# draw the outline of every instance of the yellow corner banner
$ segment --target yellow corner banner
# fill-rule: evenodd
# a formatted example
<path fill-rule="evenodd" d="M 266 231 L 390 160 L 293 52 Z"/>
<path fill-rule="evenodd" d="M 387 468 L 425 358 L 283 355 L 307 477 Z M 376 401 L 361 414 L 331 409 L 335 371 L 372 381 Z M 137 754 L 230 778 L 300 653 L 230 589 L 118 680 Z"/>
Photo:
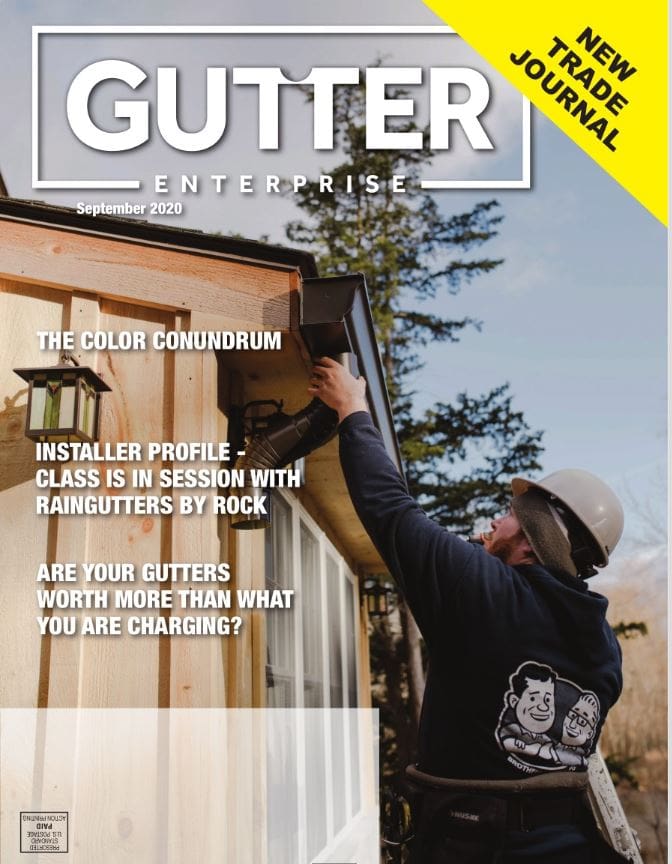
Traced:
<path fill-rule="evenodd" d="M 452 3 L 445 0 L 423 1 L 497 70 L 665 225 L 667 221 L 668 96 L 667 69 L 668 8 L 666 0 L 655 0 L 640 7 L 600 0 L 590 3 L 568 0 L 558 6 L 533 3 L 509 4 L 487 0 L 474 4 Z"/>

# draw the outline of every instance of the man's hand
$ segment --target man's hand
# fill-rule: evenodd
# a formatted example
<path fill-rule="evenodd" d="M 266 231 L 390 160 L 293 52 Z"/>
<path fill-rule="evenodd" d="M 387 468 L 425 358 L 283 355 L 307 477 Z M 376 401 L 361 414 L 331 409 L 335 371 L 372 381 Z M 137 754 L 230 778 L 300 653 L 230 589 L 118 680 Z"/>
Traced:
<path fill-rule="evenodd" d="M 366 387 L 366 382 L 363 377 L 355 378 L 341 364 L 330 358 L 324 357 L 317 360 L 313 368 L 308 391 L 311 395 L 319 397 L 324 403 L 337 411 L 340 423 L 349 415 L 358 411 L 369 411 L 365 397 Z"/>

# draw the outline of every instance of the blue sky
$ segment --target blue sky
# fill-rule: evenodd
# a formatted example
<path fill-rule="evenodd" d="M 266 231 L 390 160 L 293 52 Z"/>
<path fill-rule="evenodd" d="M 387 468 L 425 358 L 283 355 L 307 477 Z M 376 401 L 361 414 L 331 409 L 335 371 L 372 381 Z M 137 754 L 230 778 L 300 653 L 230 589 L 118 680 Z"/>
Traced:
<path fill-rule="evenodd" d="M 506 262 L 493 273 L 475 281 L 458 296 L 435 300 L 436 310 L 453 317 L 471 315 L 484 321 L 483 332 L 467 332 L 458 346 L 438 346 L 427 352 L 427 365 L 415 382 L 420 404 L 448 398 L 464 388 L 475 393 L 507 380 L 531 426 L 545 430 L 544 468 L 583 467 L 602 475 L 626 500 L 627 528 L 625 549 L 631 550 L 643 533 L 639 511 L 649 505 L 661 518 L 665 510 L 666 442 L 666 232 L 662 225 L 553 125 L 535 112 L 533 119 L 533 187 L 530 191 L 440 192 L 438 200 L 447 213 L 468 209 L 479 200 L 496 196 L 505 217 L 498 238 L 482 250 Z M 189 5 L 156 0 L 142 3 L 27 2 L 0 0 L 0 107 L 4 120 L 0 167 L 12 195 L 41 198 L 70 206 L 78 200 L 122 200 L 130 194 L 32 192 L 28 143 L 30 134 L 30 28 L 31 24 L 232 23 L 440 23 L 419 1 L 395 9 L 387 2 L 325 4 L 288 2 L 270 12 L 266 2 L 223 4 L 198 0 Z M 218 198 L 206 192 L 190 199 L 180 225 L 284 241 L 283 224 L 297 215 L 290 198 Z M 278 156 L 253 154 L 249 139 L 233 138 L 226 151 L 226 170 L 285 173 L 309 138 L 310 116 L 304 110 L 290 127 Z M 432 62 L 437 43 L 428 44 L 418 57 L 418 42 L 339 38 L 331 63 L 370 65 L 380 53 L 395 65 Z M 491 118 L 506 146 L 489 157 L 490 176 L 504 176 L 517 166 L 518 97 L 493 75 L 497 94 Z M 154 141 L 145 149 L 122 157 L 115 165 L 170 172 L 211 170 L 221 156 L 179 157 Z M 155 42 L 142 44 L 142 58 L 148 69 L 174 52 L 176 65 L 216 63 L 216 45 L 200 43 L 197 53 L 181 42 L 166 49 Z M 71 42 L 68 55 L 44 54 L 51 63 L 44 94 L 58 93 L 59 76 L 68 77 L 74 57 L 84 65 L 91 50 L 103 57 L 112 44 Z M 45 170 L 71 169 L 85 158 L 64 134 L 45 155 Z M 280 42 L 250 45 L 249 63 L 280 64 L 286 47 Z M 293 44 L 291 62 L 301 69 L 324 64 L 309 43 Z M 469 149 L 459 145 L 451 155 L 450 170 L 472 172 Z M 451 63 L 480 64 L 467 46 L 451 43 Z M 307 149 L 301 162 L 308 174 L 329 161 Z M 236 125 L 249 131 L 254 107 L 242 103 Z M 56 119 L 63 104 L 54 97 L 45 108 Z M 197 123 L 200 102 L 185 106 Z M 232 53 L 223 62 L 243 62 Z"/>

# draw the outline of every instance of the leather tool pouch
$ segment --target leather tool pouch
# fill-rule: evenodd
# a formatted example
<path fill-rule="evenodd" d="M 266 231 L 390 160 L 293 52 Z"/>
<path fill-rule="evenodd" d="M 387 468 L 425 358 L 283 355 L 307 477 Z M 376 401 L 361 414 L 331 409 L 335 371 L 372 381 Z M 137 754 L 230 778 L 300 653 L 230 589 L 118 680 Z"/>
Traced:
<path fill-rule="evenodd" d="M 414 864 L 480 864 L 491 864 L 496 860 L 503 841 L 506 829 L 507 808 L 504 800 L 495 797 L 442 790 L 423 790 L 421 806 L 416 808 L 413 814 L 413 820 L 416 826 L 416 837 L 411 847 L 412 855 L 408 860 Z"/>

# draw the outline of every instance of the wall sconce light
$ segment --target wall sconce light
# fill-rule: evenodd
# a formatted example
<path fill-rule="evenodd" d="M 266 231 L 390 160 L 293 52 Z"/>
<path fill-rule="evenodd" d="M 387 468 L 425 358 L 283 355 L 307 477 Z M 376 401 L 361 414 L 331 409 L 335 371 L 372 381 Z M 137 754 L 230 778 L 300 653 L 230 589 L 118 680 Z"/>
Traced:
<path fill-rule="evenodd" d="M 380 618 L 386 616 L 392 611 L 393 605 L 393 595 L 394 589 L 392 583 L 388 582 L 382 583 L 373 578 L 366 578 L 362 584 L 361 593 L 365 603 L 369 618 Z"/>
<path fill-rule="evenodd" d="M 95 442 L 98 438 L 100 393 L 112 390 L 90 367 L 79 366 L 74 357 L 67 352 L 62 352 L 57 365 L 49 367 L 21 368 L 12 370 L 29 384 L 25 434 L 28 438 L 39 441 L 74 441 Z"/>
<path fill-rule="evenodd" d="M 240 442 L 244 442 L 246 435 L 250 442 L 243 457 L 235 464 L 241 469 L 276 469 L 297 462 L 315 449 L 328 441 L 335 433 L 338 423 L 338 415 L 316 397 L 302 409 L 292 416 L 282 412 L 283 402 L 274 400 L 256 400 L 231 412 L 229 441 L 233 452 L 238 452 Z M 252 518 L 244 514 L 231 515 L 231 526 L 236 529 L 254 529 L 270 526 L 270 516 L 268 512 L 264 517 Z M 245 486 L 240 494 L 254 495 L 255 490 L 253 486 Z M 256 490 L 261 491 L 270 497 L 270 490 Z"/>
<path fill-rule="evenodd" d="M 282 412 L 283 400 L 254 400 L 245 404 L 242 408 L 238 406 L 231 406 L 229 429 L 229 443 L 233 453 L 245 447 L 246 439 L 250 442 L 283 420 L 287 416 Z M 250 485 L 241 489 L 240 494 L 251 496 L 262 493 L 266 494 L 268 507 L 266 514 L 260 514 L 252 517 L 242 513 L 231 515 L 232 528 L 247 530 L 269 527 L 271 523 L 270 504 L 270 489 L 256 489 Z M 265 459 L 258 465 L 256 461 L 250 466 L 244 456 L 242 461 L 236 463 L 239 467 L 269 467 L 273 465 L 272 461 Z"/>

